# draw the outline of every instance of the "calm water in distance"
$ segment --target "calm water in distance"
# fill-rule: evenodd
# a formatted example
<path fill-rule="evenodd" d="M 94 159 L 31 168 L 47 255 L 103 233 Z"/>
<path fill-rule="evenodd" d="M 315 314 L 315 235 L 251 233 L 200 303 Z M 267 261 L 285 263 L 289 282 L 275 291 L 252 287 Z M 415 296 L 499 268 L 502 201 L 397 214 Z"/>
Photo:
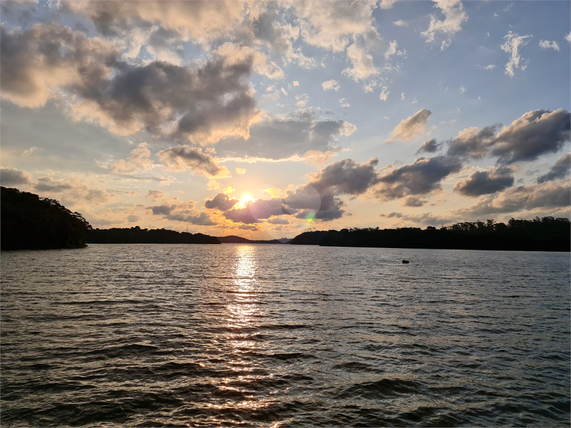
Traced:
<path fill-rule="evenodd" d="M 510 252 L 226 244 L 222 245 L 94 245 L 78 250 L 2 252 L 1 260 L 1 426 L 255 426 L 278 427 L 309 426 L 570 426 L 570 259 L 568 253 Z"/>

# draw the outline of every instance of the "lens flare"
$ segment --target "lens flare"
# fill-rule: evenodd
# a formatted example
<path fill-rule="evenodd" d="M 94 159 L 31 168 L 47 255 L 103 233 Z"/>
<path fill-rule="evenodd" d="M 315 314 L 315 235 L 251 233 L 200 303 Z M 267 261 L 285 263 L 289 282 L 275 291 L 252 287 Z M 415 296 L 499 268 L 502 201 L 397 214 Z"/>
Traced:
<path fill-rule="evenodd" d="M 311 211 L 307 214 L 306 219 L 306 224 L 308 227 L 312 225 L 315 220 L 315 212 L 313 211 Z"/>

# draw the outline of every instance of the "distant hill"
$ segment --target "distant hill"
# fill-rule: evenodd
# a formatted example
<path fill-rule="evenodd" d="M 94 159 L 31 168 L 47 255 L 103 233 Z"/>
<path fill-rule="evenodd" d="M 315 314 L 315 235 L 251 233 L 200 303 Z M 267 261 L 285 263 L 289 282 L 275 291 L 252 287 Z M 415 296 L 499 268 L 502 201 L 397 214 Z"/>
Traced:
<path fill-rule="evenodd" d="M 138 226 L 130 228 L 92 229 L 88 232 L 87 243 L 161 243 L 202 244 L 220 244 L 220 241 L 215 237 L 199 233 L 194 234 L 186 232 L 180 232 L 163 229 L 142 229 Z"/>
<path fill-rule="evenodd" d="M 41 197 L 35 194 L 19 191 L 18 189 L 1 187 L 1 250 L 37 249 L 78 248 L 85 247 L 88 231 L 91 227 L 81 214 L 69 210 L 55 200 Z"/>
<path fill-rule="evenodd" d="M 233 235 L 229 235 L 231 236 L 218 237 L 218 240 L 222 243 L 245 243 L 245 244 L 249 243 L 253 244 L 255 243 L 270 244 L 281 244 L 285 243 L 281 241 L 276 239 L 272 240 L 252 240 Z"/>
<path fill-rule="evenodd" d="M 408 248 L 504 250 L 541 251 L 570 251 L 571 241 L 571 229 L 569 219 L 548 217 L 541 218 L 537 217 L 532 220 L 521 220 L 511 219 L 508 224 L 497 223 L 493 220 L 473 222 L 464 222 L 441 228 L 429 227 L 423 230 L 419 228 L 382 229 L 377 228 L 351 229 L 305 232 L 295 237 L 290 243 L 295 244 L 329 246 Z"/>

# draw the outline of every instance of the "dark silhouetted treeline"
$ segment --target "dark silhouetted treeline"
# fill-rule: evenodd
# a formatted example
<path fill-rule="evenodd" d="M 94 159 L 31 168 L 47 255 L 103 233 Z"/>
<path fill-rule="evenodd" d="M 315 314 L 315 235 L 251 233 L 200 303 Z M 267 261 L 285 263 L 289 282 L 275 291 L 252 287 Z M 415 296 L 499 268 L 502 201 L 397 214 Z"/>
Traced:
<path fill-rule="evenodd" d="M 220 241 L 215 237 L 199 233 L 194 234 L 186 232 L 180 232 L 163 229 L 142 229 L 138 226 L 131 228 L 91 229 L 88 234 L 87 243 L 170 243 L 193 244 L 220 244 Z"/>
<path fill-rule="evenodd" d="M 37 195 L 12 188 L 1 187 L 1 250 L 33 249 L 79 248 L 85 247 L 87 234 L 90 226 L 80 213 L 70 211 L 55 200 L 41 197 Z"/>
<path fill-rule="evenodd" d="M 376 228 L 350 229 L 323 231 L 305 232 L 295 237 L 291 243 L 296 244 L 331 246 L 366 247 L 453 249 L 510 250 L 535 251 L 570 251 L 570 237 L 571 231 L 569 219 L 548 217 L 541 218 L 537 217 L 532 220 L 521 220 L 511 219 L 508 224 L 497 223 L 493 220 L 459 223 L 438 229 L 430 226 L 425 229 L 415 228 L 383 229 Z"/>
<path fill-rule="evenodd" d="M 218 240 L 222 243 L 235 243 L 256 244 L 280 244 L 284 243 L 277 239 L 271 240 L 253 240 L 233 235 L 229 235 L 231 236 L 218 237 Z"/>

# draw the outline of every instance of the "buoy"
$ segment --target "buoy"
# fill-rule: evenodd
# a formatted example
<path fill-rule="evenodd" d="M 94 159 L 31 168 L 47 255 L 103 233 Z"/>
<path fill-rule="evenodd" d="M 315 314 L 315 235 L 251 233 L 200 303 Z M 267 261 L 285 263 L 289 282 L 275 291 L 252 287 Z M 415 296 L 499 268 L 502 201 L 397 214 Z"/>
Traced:
<path fill-rule="evenodd" d="M 404 264 L 408 264 L 409 262 L 409 260 L 403 259 L 402 262 Z"/>

